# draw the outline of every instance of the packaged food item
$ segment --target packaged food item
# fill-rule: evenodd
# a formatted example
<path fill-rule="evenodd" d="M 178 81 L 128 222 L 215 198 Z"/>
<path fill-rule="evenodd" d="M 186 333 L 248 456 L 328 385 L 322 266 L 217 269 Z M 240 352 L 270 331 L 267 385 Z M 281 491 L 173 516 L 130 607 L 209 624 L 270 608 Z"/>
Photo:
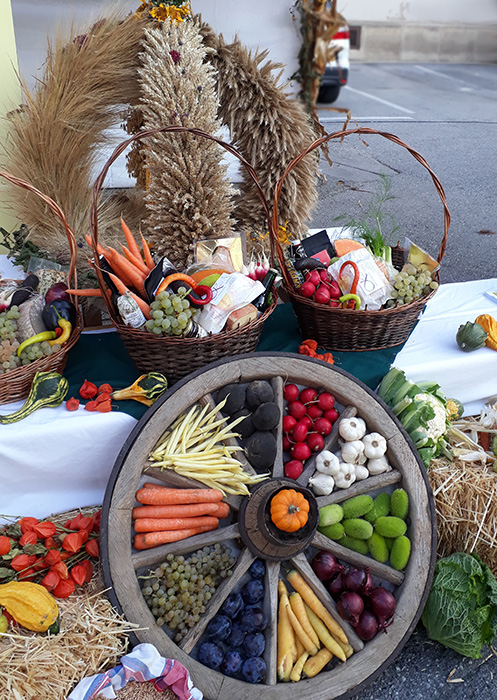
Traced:
<path fill-rule="evenodd" d="M 146 322 L 146 319 L 138 304 L 132 297 L 130 293 L 126 292 L 125 294 L 118 297 L 116 304 L 121 318 L 125 324 L 133 328 L 140 328 L 144 326 Z"/>
<path fill-rule="evenodd" d="M 222 274 L 212 287 L 213 297 L 211 302 L 205 306 L 197 318 L 198 324 L 208 333 L 218 333 L 223 329 L 230 314 L 250 303 L 265 292 L 265 288 L 261 282 L 252 280 L 243 274 L 235 272 L 231 274 Z"/>
<path fill-rule="evenodd" d="M 350 292 L 354 276 L 353 266 L 349 265 L 344 269 L 341 277 L 340 273 L 347 260 L 356 264 L 359 272 L 355 292 L 361 299 L 361 309 L 374 310 L 379 310 L 390 297 L 392 286 L 373 258 L 369 251 L 365 248 L 360 248 L 344 255 L 328 267 L 328 271 L 339 285 L 345 295 Z"/>

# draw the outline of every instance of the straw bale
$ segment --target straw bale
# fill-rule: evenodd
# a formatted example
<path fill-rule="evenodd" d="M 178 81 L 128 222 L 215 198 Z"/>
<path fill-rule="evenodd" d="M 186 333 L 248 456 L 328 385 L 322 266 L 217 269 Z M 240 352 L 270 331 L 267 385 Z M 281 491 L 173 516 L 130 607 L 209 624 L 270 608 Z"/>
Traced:
<path fill-rule="evenodd" d="M 482 466 L 481 463 L 466 462 L 456 458 L 453 463 L 445 459 L 432 460 L 428 474 L 434 497 L 437 517 L 438 542 L 437 553 L 441 558 L 453 553 L 462 551 L 479 555 L 497 577 L 497 529 L 495 525 L 497 521 L 497 473 L 493 471 L 491 466 Z"/>

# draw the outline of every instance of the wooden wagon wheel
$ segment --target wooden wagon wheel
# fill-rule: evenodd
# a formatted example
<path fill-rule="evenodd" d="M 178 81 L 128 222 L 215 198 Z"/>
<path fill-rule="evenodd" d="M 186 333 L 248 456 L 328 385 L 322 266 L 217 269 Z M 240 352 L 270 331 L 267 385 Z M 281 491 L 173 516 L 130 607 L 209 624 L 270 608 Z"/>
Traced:
<path fill-rule="evenodd" d="M 344 371 L 318 361 L 287 353 L 257 353 L 216 362 L 180 381 L 160 399 L 139 422 L 123 447 L 110 478 L 104 502 L 101 542 L 106 583 L 111 589 L 111 599 L 128 620 L 139 625 L 136 635 L 139 641 L 153 643 L 163 656 L 179 660 L 189 669 L 194 683 L 209 700 L 228 700 L 237 695 L 248 700 L 283 700 L 293 689 L 314 700 L 331 700 L 349 697 L 373 680 L 391 662 L 410 636 L 421 614 L 430 586 L 435 556 L 435 520 L 433 500 L 424 467 L 402 426 L 370 389 Z M 257 525 L 259 509 L 269 493 L 280 487 L 283 476 L 282 436 L 280 427 L 277 441 L 278 449 L 270 481 L 262 482 L 251 497 L 230 496 L 226 499 L 238 514 L 235 522 L 185 540 L 139 552 L 132 548 L 132 509 L 135 505 L 135 493 L 141 484 L 152 476 L 178 487 L 198 487 L 199 483 L 185 479 L 172 472 L 144 472 L 149 465 L 148 456 L 168 426 L 193 403 L 213 400 L 211 395 L 227 384 L 249 382 L 257 379 L 270 380 L 282 409 L 284 382 L 324 389 L 334 393 L 341 417 L 358 414 L 365 419 L 369 432 L 378 431 L 386 438 L 392 471 L 357 482 L 351 487 L 316 499 L 318 506 L 344 501 L 352 496 L 400 484 L 410 495 L 410 532 L 412 551 L 407 569 L 401 572 L 350 550 L 316 532 L 299 544 L 275 545 Z M 277 682 L 276 665 L 277 586 L 280 570 L 287 565 L 298 570 L 345 631 L 356 653 L 342 663 L 294 686 Z M 239 554 L 231 576 L 222 582 L 210 600 L 205 613 L 178 645 L 158 626 L 141 593 L 137 572 L 158 565 L 168 553 L 185 554 L 222 541 L 238 543 Z M 228 594 L 234 590 L 257 557 L 266 560 L 266 591 L 263 604 L 269 620 L 266 636 L 265 658 L 267 666 L 265 684 L 252 685 L 209 669 L 190 655 L 210 619 L 217 613 Z M 314 573 L 308 559 L 312 548 L 328 550 L 345 562 L 358 567 L 369 566 L 372 575 L 396 587 L 397 606 L 393 625 L 365 645 L 339 616 L 333 599 Z M 297 483 L 303 488 L 313 468 L 311 458 Z M 339 436 L 336 423 L 324 447 L 331 448 Z"/>

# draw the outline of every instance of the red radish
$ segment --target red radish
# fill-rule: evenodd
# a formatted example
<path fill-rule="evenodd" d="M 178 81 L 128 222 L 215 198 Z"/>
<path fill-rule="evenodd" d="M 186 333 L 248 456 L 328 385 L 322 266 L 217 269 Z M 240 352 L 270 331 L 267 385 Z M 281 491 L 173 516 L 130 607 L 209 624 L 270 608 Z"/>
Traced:
<path fill-rule="evenodd" d="M 338 301 L 330 300 L 331 301 L 327 304 L 331 307 L 334 308 L 338 308 L 340 307 L 340 303 Z"/>
<path fill-rule="evenodd" d="M 321 551 L 311 560 L 311 565 L 318 578 L 322 581 L 330 580 L 338 573 L 344 572 L 344 567 L 340 564 L 332 553 L 325 551 Z"/>
<path fill-rule="evenodd" d="M 319 418 L 323 415 L 323 411 L 321 410 L 317 404 L 312 404 L 308 406 L 307 407 L 307 414 L 313 421 Z"/>
<path fill-rule="evenodd" d="M 292 431 L 291 438 L 296 442 L 305 442 L 308 435 L 309 429 L 306 424 L 298 421 Z"/>
<path fill-rule="evenodd" d="M 306 298 L 311 298 L 314 294 L 316 290 L 315 286 L 310 282 L 304 282 L 299 289 L 301 295 Z"/>
<path fill-rule="evenodd" d="M 374 614 L 367 610 L 365 610 L 361 615 L 355 629 L 356 634 L 364 641 L 369 641 L 375 637 L 378 631 L 378 622 Z"/>
<path fill-rule="evenodd" d="M 286 435 L 283 437 L 282 444 L 283 442 L 283 451 L 288 452 L 291 450 L 292 443 Z"/>
<path fill-rule="evenodd" d="M 303 470 L 303 463 L 298 460 L 294 459 L 287 462 L 284 466 L 284 473 L 287 478 L 296 479 L 302 474 Z"/>
<path fill-rule="evenodd" d="M 315 400 L 317 396 L 317 392 L 315 389 L 311 388 L 304 388 L 300 393 L 299 399 L 302 403 L 306 404 L 311 402 Z"/>
<path fill-rule="evenodd" d="M 335 399 L 333 395 L 327 392 L 324 392 L 319 395 L 318 402 L 319 408 L 325 411 L 329 410 L 334 408 L 335 403 Z"/>
<path fill-rule="evenodd" d="M 305 282 L 309 282 L 315 286 L 316 287 L 320 284 L 321 280 L 320 274 L 318 270 L 313 270 L 308 272 L 307 272 L 305 276 Z"/>
<path fill-rule="evenodd" d="M 300 401 L 296 400 L 289 403 L 287 407 L 288 414 L 298 420 L 306 415 L 307 411 L 306 406 Z"/>
<path fill-rule="evenodd" d="M 329 282 L 330 278 L 330 276 L 329 272 L 325 269 L 321 269 L 319 272 L 320 277 L 322 281 L 327 282 Z"/>
<path fill-rule="evenodd" d="M 331 409 L 324 412 L 323 417 L 330 421 L 333 425 L 335 423 L 339 416 L 339 414 L 336 408 Z"/>
<path fill-rule="evenodd" d="M 329 434 L 332 429 L 332 425 L 330 421 L 325 418 L 321 417 L 314 422 L 313 429 L 318 433 L 325 436 Z"/>
<path fill-rule="evenodd" d="M 282 425 L 284 433 L 289 433 L 294 427 L 297 423 L 297 421 L 293 416 L 289 415 L 285 415 L 283 418 Z"/>
<path fill-rule="evenodd" d="M 351 592 L 343 592 L 337 604 L 337 608 L 340 615 L 343 619 L 349 622 L 354 626 L 358 624 L 361 615 L 364 609 L 364 601 L 359 594 Z"/>
<path fill-rule="evenodd" d="M 304 415 L 299 421 L 299 422 L 304 423 L 310 428 L 313 426 L 313 422 L 311 418 L 307 415 Z"/>
<path fill-rule="evenodd" d="M 339 299 L 342 295 L 342 292 L 337 282 L 333 280 L 329 285 L 329 289 L 331 296 L 332 299 L 335 300 Z"/>
<path fill-rule="evenodd" d="M 285 384 L 283 391 L 283 396 L 286 401 L 296 401 L 299 397 L 299 391 L 298 387 L 294 384 Z"/>
<path fill-rule="evenodd" d="M 321 284 L 316 291 L 314 297 L 314 301 L 317 303 L 326 304 L 330 301 L 331 295 L 329 290 L 327 286 L 323 284 Z"/>
<path fill-rule="evenodd" d="M 321 434 L 316 433 L 312 433 L 308 435 L 306 442 L 312 452 L 320 452 L 324 447 L 324 439 Z"/>
<path fill-rule="evenodd" d="M 293 458 L 303 462 L 310 457 L 311 451 L 309 447 L 306 443 L 302 442 L 296 442 L 292 447 L 290 451 Z"/>

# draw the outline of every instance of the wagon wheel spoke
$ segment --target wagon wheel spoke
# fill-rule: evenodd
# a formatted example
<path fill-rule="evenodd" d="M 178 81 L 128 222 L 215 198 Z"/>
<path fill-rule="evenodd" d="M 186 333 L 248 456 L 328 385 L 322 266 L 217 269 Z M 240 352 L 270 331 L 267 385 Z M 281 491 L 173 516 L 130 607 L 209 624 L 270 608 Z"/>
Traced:
<path fill-rule="evenodd" d="M 383 579 L 397 586 L 403 582 L 405 577 L 404 573 L 384 564 L 341 545 L 318 532 L 313 536 L 312 545 L 317 548 L 328 551 L 335 555 L 336 557 L 348 562 L 358 568 L 363 568 L 368 567 L 371 574 Z"/>
<path fill-rule="evenodd" d="M 219 610 L 227 596 L 232 592 L 255 559 L 255 557 L 246 547 L 239 556 L 236 564 L 232 571 L 232 575 L 221 583 L 213 595 L 208 604 L 206 611 L 195 625 L 178 645 L 182 650 L 189 654 L 193 649 L 205 630 L 209 622 Z"/>
<path fill-rule="evenodd" d="M 157 563 L 164 561 L 167 554 L 184 554 L 218 543 L 227 541 L 233 539 L 239 538 L 239 528 L 237 523 L 232 525 L 196 535 L 184 540 L 152 548 L 152 549 L 133 553 L 132 556 L 133 565 L 135 570 L 145 566 L 152 566 Z"/>
<path fill-rule="evenodd" d="M 331 450 L 337 442 L 339 435 L 338 431 L 341 420 L 355 416 L 357 413 L 357 409 L 353 406 L 349 405 L 344 408 L 339 417 L 334 424 L 331 433 L 325 438 L 323 450 Z M 314 453 L 307 461 L 304 469 L 297 481 L 300 485 L 307 485 L 309 479 L 314 472 L 316 456 Z"/>
<path fill-rule="evenodd" d="M 280 376 L 275 376 L 271 381 L 272 386 L 274 393 L 274 400 L 277 404 L 280 410 L 280 420 L 276 432 L 276 455 L 273 466 L 272 474 L 273 478 L 279 478 L 284 475 L 283 452 L 283 425 L 282 423 L 284 406 L 283 395 L 283 378 Z"/>
<path fill-rule="evenodd" d="M 266 663 L 267 670 L 266 675 L 266 685 L 275 685 L 277 681 L 277 623 L 278 601 L 278 583 L 280 572 L 280 562 L 266 562 L 265 587 L 265 591 L 263 607 L 268 619 L 268 625 L 266 635 L 266 644 L 264 656 Z"/>
<path fill-rule="evenodd" d="M 354 651 L 359 651 L 364 647 L 364 643 L 356 634 L 351 626 L 341 618 L 337 611 L 335 602 L 322 583 L 315 574 L 305 555 L 299 554 L 290 559 L 293 565 L 302 576 L 321 602 L 344 631 Z"/>
<path fill-rule="evenodd" d="M 344 489 L 340 489 L 326 496 L 317 497 L 318 508 L 334 503 L 339 503 L 352 497 L 381 489 L 399 482 L 402 480 L 402 474 L 397 470 L 393 470 L 376 476 L 370 476 L 364 480 L 358 481 L 348 488 Z"/>

